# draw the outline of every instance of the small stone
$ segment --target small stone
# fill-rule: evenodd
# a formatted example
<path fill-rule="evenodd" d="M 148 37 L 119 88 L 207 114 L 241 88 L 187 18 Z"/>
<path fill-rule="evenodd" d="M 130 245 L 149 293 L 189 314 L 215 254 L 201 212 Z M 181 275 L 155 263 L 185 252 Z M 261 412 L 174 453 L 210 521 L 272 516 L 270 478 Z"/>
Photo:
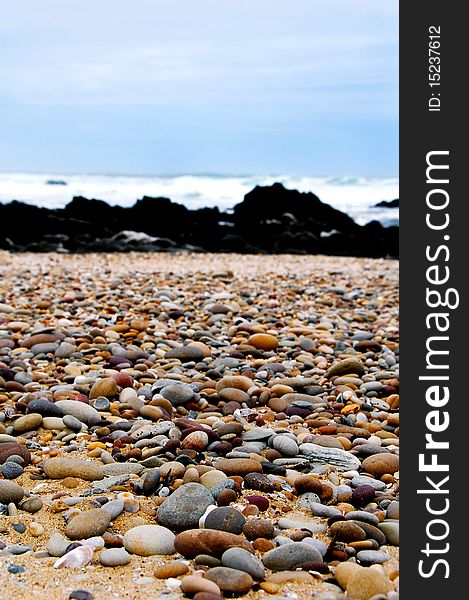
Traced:
<path fill-rule="evenodd" d="M 268 539 L 273 537 L 274 533 L 274 527 L 273 523 L 269 520 L 265 519 L 250 519 L 245 524 L 243 532 L 247 539 L 254 540 L 259 538 L 263 538 Z"/>
<path fill-rule="evenodd" d="M 328 370 L 325 375 L 329 379 L 335 376 L 345 375 L 350 374 L 356 374 L 360 376 L 365 373 L 365 369 L 362 361 L 358 358 L 354 357 L 350 357 L 340 361 L 331 366 Z"/>
<path fill-rule="evenodd" d="M 176 551 L 187 558 L 193 558 L 198 555 L 203 554 L 216 556 L 220 556 L 228 549 L 232 547 L 240 547 L 252 552 L 252 548 L 245 538 L 231 533 L 207 529 L 195 529 L 181 532 L 176 536 L 175 545 Z"/>
<path fill-rule="evenodd" d="M 354 520 L 366 522 L 372 524 L 370 525 L 378 526 L 379 522 L 380 522 L 378 518 L 375 514 L 365 511 L 349 511 L 345 516 L 345 520 Z"/>
<path fill-rule="evenodd" d="M 257 349 L 268 351 L 275 350 L 278 346 L 279 343 L 277 339 L 274 335 L 268 334 L 259 333 L 253 335 L 248 338 L 248 344 L 255 347 Z"/>
<path fill-rule="evenodd" d="M 174 406 L 179 406 L 188 402 L 192 400 L 194 396 L 194 391 L 189 385 L 185 384 L 180 384 L 178 385 L 170 385 L 163 388 L 160 393 L 167 400 Z"/>
<path fill-rule="evenodd" d="M 226 480 L 227 480 L 227 475 L 221 471 L 216 469 L 213 469 L 201 475 L 199 480 L 200 484 L 209 489 Z"/>
<path fill-rule="evenodd" d="M 202 565 L 207 566 L 211 568 L 218 566 L 221 566 L 221 560 L 213 556 L 203 554 L 202 554 L 195 556 L 194 561 L 196 565 Z"/>
<path fill-rule="evenodd" d="M 50 556 L 59 557 L 63 556 L 66 552 L 66 550 L 70 543 L 63 535 L 58 532 L 53 532 L 47 544 L 47 550 Z"/>
<path fill-rule="evenodd" d="M 274 486 L 270 479 L 264 475 L 260 473 L 248 473 L 244 478 L 244 487 L 247 489 L 251 489 L 264 492 L 266 493 L 270 493 L 274 491 Z"/>
<path fill-rule="evenodd" d="M 284 456 L 291 457 L 295 456 L 299 453 L 299 449 L 298 445 L 294 440 L 287 436 L 278 435 L 274 438 L 273 443 L 273 448 L 280 452 Z"/>
<path fill-rule="evenodd" d="M 394 546 L 399 546 L 399 521 L 385 521 L 380 523 L 378 527 L 383 532 L 386 537 L 387 543 Z"/>
<path fill-rule="evenodd" d="M 42 424 L 43 416 L 37 413 L 31 413 L 20 417 L 13 422 L 13 429 L 16 434 L 21 434 L 36 429 Z"/>
<path fill-rule="evenodd" d="M 156 569 L 154 574 L 156 578 L 161 579 L 175 578 L 188 573 L 189 569 L 188 565 L 180 561 L 174 561 L 160 566 Z"/>
<path fill-rule="evenodd" d="M 386 453 L 382 454 L 375 454 L 366 458 L 362 464 L 362 468 L 369 473 L 378 477 L 388 474 L 392 475 L 399 470 L 399 456 L 391 453 Z"/>
<path fill-rule="evenodd" d="M 232 548 L 223 553 L 222 558 L 222 562 L 223 566 L 227 567 L 248 573 L 253 579 L 258 580 L 264 579 L 265 575 L 265 571 L 264 566 L 261 560 L 249 552 L 241 548 Z"/>
<path fill-rule="evenodd" d="M 342 517 L 342 513 L 336 508 L 332 506 L 327 506 L 320 503 L 310 502 L 309 507 L 313 515 L 319 517 L 327 518 L 334 517 L 339 516 L 337 517 Z"/>
<path fill-rule="evenodd" d="M 22 466 L 12 461 L 7 461 L 0 467 L 0 471 L 5 479 L 11 480 L 16 478 L 23 474 L 24 470 Z"/>
<path fill-rule="evenodd" d="M 269 509 L 270 503 L 267 497 L 258 495 L 251 495 L 243 497 L 250 503 L 250 504 L 255 506 L 262 512 L 263 512 Z"/>
<path fill-rule="evenodd" d="M 254 584 L 252 577 L 247 573 L 226 567 L 215 567 L 205 573 L 204 578 L 213 582 L 218 586 L 221 591 L 236 595 L 247 594 Z"/>
<path fill-rule="evenodd" d="M 77 459 L 75 459 L 56 457 L 46 460 L 43 466 L 43 470 L 47 476 L 52 479 L 63 479 L 67 477 L 76 477 L 88 481 L 94 481 L 103 479 L 104 476 L 100 468 L 94 463 Z"/>
<path fill-rule="evenodd" d="M 109 378 L 100 379 L 95 382 L 92 387 L 90 393 L 90 400 L 95 399 L 101 396 L 108 398 L 112 398 L 118 394 L 118 387 L 116 382 L 113 378 L 109 377 Z"/>
<path fill-rule="evenodd" d="M 268 552 L 263 556 L 262 561 L 267 568 L 274 571 L 288 570 L 294 568 L 303 563 L 314 561 L 322 562 L 322 557 L 319 551 L 312 546 L 298 542 L 292 542 L 278 547 Z"/>
<path fill-rule="evenodd" d="M 98 396 L 98 397 L 91 401 L 91 405 L 97 410 L 101 412 L 108 412 L 110 409 L 110 400 L 104 396 Z"/>
<path fill-rule="evenodd" d="M 125 549 L 132 554 L 136 554 L 141 556 L 164 555 L 169 555 L 175 553 L 175 536 L 169 529 L 156 525 L 142 525 L 129 529 L 125 534 L 123 540 Z"/>
<path fill-rule="evenodd" d="M 373 564 L 381 564 L 389 560 L 391 557 L 384 552 L 375 550 L 362 550 L 357 553 L 356 558 L 362 565 L 367 566 Z"/>
<path fill-rule="evenodd" d="M 394 589 L 392 584 L 387 578 L 387 577 L 374 568 L 362 568 L 351 573 L 346 586 L 347 595 L 355 600 L 368 600 L 374 596 L 380 594 L 386 594 Z"/>
<path fill-rule="evenodd" d="M 45 530 L 44 526 L 39 523 L 35 522 L 31 522 L 28 527 L 28 529 L 30 533 L 33 537 L 39 537 L 43 535 L 45 531 Z"/>
<path fill-rule="evenodd" d="M 221 591 L 216 583 L 202 577 L 195 575 L 190 575 L 185 577 L 181 581 L 181 589 L 185 594 L 194 595 L 202 592 L 220 595 Z"/>
<path fill-rule="evenodd" d="M 312 576 L 308 573 L 304 571 L 280 571 L 267 576 L 267 583 L 272 583 L 278 585 L 283 585 L 287 583 L 306 584 L 311 584 L 314 580 Z"/>
<path fill-rule="evenodd" d="M 354 489 L 352 493 L 351 500 L 355 505 L 360 505 L 367 504 L 373 500 L 375 496 L 375 490 L 373 486 L 368 485 L 360 485 Z"/>
<path fill-rule="evenodd" d="M 66 528 L 66 534 L 69 539 L 74 540 L 79 540 L 102 535 L 107 529 L 111 521 L 109 513 L 101 508 L 84 511 L 69 521 Z"/>
<path fill-rule="evenodd" d="M 109 566 L 114 567 L 118 566 L 125 565 L 131 562 L 131 557 L 124 548 L 111 548 L 102 551 L 99 558 L 100 562 L 103 566 Z"/>
<path fill-rule="evenodd" d="M 101 416 L 99 412 L 91 406 L 83 402 L 72 400 L 60 400 L 55 403 L 55 406 L 61 410 L 64 414 L 68 414 L 73 416 L 83 423 L 89 426 L 92 426 L 101 421 Z"/>
<path fill-rule="evenodd" d="M 206 448 L 209 443 L 209 438 L 207 434 L 203 431 L 194 431 L 185 437 L 181 443 L 181 447 L 185 449 L 190 449 L 199 452 Z"/>
<path fill-rule="evenodd" d="M 8 480 L 0 480 L 0 503 L 7 505 L 11 503 L 17 504 L 21 501 L 25 494 L 24 489 L 16 483 Z"/>
<path fill-rule="evenodd" d="M 174 348 L 165 353 L 165 358 L 177 358 L 183 362 L 194 361 L 200 361 L 210 355 L 210 350 L 207 346 L 194 343 L 189 343 L 188 345 Z"/>
<path fill-rule="evenodd" d="M 25 568 L 20 565 L 9 565 L 7 569 L 8 572 L 12 574 L 17 574 L 21 573 L 25 571 Z"/>
<path fill-rule="evenodd" d="M 213 509 L 206 517 L 204 527 L 207 529 L 213 529 L 238 534 L 242 534 L 246 520 L 240 512 L 230 507 L 222 507 Z"/>
<path fill-rule="evenodd" d="M 94 600 L 94 596 L 89 592 L 85 590 L 75 590 L 71 592 L 69 596 L 69 600 Z"/>
<path fill-rule="evenodd" d="M 212 495 L 208 489 L 202 485 L 197 483 L 188 483 L 180 487 L 163 502 L 158 509 L 157 514 L 158 523 L 175 530 L 183 530 L 198 527 L 199 523 L 199 519 L 203 516 L 208 506 L 214 504 L 214 500 Z"/>
<path fill-rule="evenodd" d="M 358 525 L 350 521 L 336 521 L 330 528 L 330 534 L 335 538 L 340 541 L 345 542 L 352 542 L 364 540 L 367 537 L 364 530 Z"/>
<path fill-rule="evenodd" d="M 234 459 L 225 459 L 215 462 L 216 469 L 217 469 L 229 476 L 237 475 L 243 477 L 250 473 L 260 473 L 262 469 L 261 463 L 255 460 L 236 458 Z"/>

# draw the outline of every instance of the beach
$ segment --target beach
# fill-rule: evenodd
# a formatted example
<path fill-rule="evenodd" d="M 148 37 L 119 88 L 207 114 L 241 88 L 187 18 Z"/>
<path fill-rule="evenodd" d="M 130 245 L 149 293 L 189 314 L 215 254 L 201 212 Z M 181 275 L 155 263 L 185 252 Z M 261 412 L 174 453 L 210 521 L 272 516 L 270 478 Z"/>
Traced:
<path fill-rule="evenodd" d="M 89 254 L 0 252 L 0 570 L 2 578 L 1 600 L 32 598 L 97 600 L 150 598 L 212 600 L 222 597 L 337 600 L 347 594 L 350 599 L 397 598 L 399 575 L 399 348 L 398 265 L 397 260 L 332 256 L 178 253 L 115 253 Z"/>

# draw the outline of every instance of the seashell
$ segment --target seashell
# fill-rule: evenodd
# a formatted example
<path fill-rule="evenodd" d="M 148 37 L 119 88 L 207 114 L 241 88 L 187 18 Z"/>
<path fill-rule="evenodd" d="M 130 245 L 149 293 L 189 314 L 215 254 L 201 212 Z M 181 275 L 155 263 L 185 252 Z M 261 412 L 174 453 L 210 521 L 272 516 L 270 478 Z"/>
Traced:
<path fill-rule="evenodd" d="M 197 451 L 200 451 L 207 447 L 209 440 L 207 433 L 203 431 L 192 431 L 181 443 L 181 447 L 185 449 L 189 449 Z"/>
<path fill-rule="evenodd" d="M 60 558 L 54 563 L 53 568 L 79 568 L 87 565 L 91 562 L 93 558 L 94 550 L 91 546 L 87 545 L 83 545 L 75 548 Z"/>

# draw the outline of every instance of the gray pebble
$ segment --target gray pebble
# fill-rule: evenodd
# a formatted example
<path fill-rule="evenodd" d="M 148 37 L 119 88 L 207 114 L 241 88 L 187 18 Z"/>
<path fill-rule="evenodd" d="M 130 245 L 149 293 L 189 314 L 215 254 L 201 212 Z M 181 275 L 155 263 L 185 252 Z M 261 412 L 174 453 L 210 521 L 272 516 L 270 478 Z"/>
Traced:
<path fill-rule="evenodd" d="M 384 552 L 376 550 L 362 550 L 357 553 L 356 557 L 358 561 L 362 564 L 366 565 L 377 564 L 381 564 L 389 560 L 391 557 Z"/>
<path fill-rule="evenodd" d="M 100 563 L 104 566 L 117 567 L 115 566 L 125 565 L 131 562 L 131 555 L 123 548 L 109 548 L 111 549 L 106 549 L 101 552 L 99 557 Z"/>
<path fill-rule="evenodd" d="M 254 579 L 259 580 L 264 579 L 265 575 L 265 571 L 264 566 L 261 560 L 246 550 L 238 547 L 233 547 L 224 552 L 221 559 L 224 566 L 241 571 L 245 572 L 251 575 Z"/>

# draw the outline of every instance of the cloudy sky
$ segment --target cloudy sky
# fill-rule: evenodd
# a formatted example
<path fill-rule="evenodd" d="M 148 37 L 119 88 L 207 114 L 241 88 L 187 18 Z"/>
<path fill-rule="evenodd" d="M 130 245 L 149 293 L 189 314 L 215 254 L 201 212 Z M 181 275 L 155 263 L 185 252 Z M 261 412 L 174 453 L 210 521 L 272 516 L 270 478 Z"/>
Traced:
<path fill-rule="evenodd" d="M 0 170 L 9 171 L 153 174 L 199 173 L 397 176 L 398 82 L 398 1 L 392 0 L 200 0 L 17 0 L 2 3 L 0 26 Z"/>

